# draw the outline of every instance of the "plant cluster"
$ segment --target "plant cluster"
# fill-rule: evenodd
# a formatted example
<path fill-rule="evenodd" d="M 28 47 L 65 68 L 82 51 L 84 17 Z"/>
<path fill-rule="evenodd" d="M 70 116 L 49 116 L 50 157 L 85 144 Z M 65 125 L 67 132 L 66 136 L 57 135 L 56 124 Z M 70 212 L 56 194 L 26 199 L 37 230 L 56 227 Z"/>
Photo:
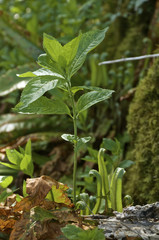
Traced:
<path fill-rule="evenodd" d="M 70 42 L 63 46 L 54 38 L 46 34 L 44 34 L 43 46 L 46 53 L 39 56 L 38 63 L 41 67 L 40 69 L 33 72 L 27 72 L 18 76 L 24 78 L 31 78 L 22 92 L 20 102 L 15 106 L 14 111 L 27 114 L 67 114 L 72 120 L 74 128 L 74 135 L 70 134 L 63 134 L 61 138 L 72 143 L 74 148 L 73 190 L 73 201 L 75 206 L 77 206 L 76 201 L 77 194 L 76 190 L 77 160 L 77 154 L 83 144 L 86 144 L 92 137 L 78 137 L 77 130 L 77 120 L 81 113 L 93 105 L 97 103 L 108 99 L 113 92 L 112 90 L 104 89 L 98 87 L 78 86 L 72 86 L 71 78 L 80 68 L 84 62 L 87 54 L 99 44 L 104 38 L 107 29 L 102 30 L 95 30 L 82 34 L 81 34 Z M 36 206 L 44 205 L 47 210 L 55 203 L 62 203 L 66 206 L 72 207 L 70 200 L 62 193 L 68 188 L 60 185 L 55 181 L 43 176 L 39 179 L 28 179 L 26 184 L 24 180 L 23 191 L 25 196 L 23 199 L 16 203 L 12 213 L 14 216 L 16 211 L 30 211 Z M 123 168 L 117 168 L 112 175 L 111 182 L 109 178 L 103 155 L 105 149 L 101 148 L 98 155 L 98 160 L 99 172 L 95 170 L 91 170 L 89 174 L 95 176 L 97 179 L 97 196 L 95 205 L 92 210 L 93 214 L 97 213 L 99 211 L 102 199 L 105 199 L 105 212 L 107 213 L 110 208 L 115 210 L 122 211 L 122 196 L 121 192 L 122 188 L 122 177 L 125 172 Z M 7 155 L 10 163 L 0 162 L 6 166 L 17 170 L 21 170 L 26 174 L 32 177 L 34 169 L 31 152 L 31 141 L 29 140 L 24 150 L 23 148 L 19 147 L 20 153 L 16 150 L 6 150 Z M 39 181 L 42 185 L 41 181 L 48 182 L 43 185 L 49 186 L 43 195 L 41 191 L 35 195 L 30 187 L 32 185 L 38 192 Z M 50 99 L 43 95 L 50 90 L 54 91 L 53 97 Z M 11 239 L 14 239 L 17 226 L 16 224 L 13 231 L 11 234 Z M 78 92 L 86 89 L 86 93 L 81 94 L 76 98 L 75 94 Z M 46 207 L 48 203 L 45 203 L 46 200 L 50 200 L 49 207 Z M 37 211 L 44 211 L 43 209 L 36 208 Z M 34 213 L 39 216 L 39 212 Z M 6 180 L 4 179 L 2 183 Z"/>

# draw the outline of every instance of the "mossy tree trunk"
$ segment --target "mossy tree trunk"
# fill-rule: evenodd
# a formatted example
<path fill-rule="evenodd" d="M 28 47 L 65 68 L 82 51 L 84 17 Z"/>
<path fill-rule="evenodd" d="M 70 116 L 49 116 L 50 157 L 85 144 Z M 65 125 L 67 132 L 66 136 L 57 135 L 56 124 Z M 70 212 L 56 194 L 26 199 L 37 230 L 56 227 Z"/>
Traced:
<path fill-rule="evenodd" d="M 136 91 L 133 101 L 130 106 L 128 118 L 128 130 L 131 136 L 131 149 L 128 154 L 128 158 L 135 161 L 134 165 L 127 173 L 127 180 L 124 185 L 127 193 L 133 196 L 135 203 L 151 203 L 159 200 L 159 59 L 156 59 L 153 64 L 149 70 L 147 75 L 139 84 Z"/>

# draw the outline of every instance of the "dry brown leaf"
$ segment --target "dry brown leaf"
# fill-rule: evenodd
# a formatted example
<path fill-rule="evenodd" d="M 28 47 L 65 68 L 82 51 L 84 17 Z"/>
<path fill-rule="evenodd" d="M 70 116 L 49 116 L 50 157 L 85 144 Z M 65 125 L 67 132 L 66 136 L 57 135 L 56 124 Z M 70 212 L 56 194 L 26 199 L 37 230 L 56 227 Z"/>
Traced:
<path fill-rule="evenodd" d="M 21 219 L 19 219 L 21 220 L 15 223 L 17 224 L 15 224 L 12 232 L 11 233 L 9 240 L 37 240 L 37 239 L 34 235 L 33 228 L 30 228 L 31 222 L 29 216 L 30 218 L 30 214 L 25 214 L 25 219 L 23 215 Z"/>
<path fill-rule="evenodd" d="M 8 217 L 8 220 L 2 219 L 0 219 L 0 230 L 1 232 L 10 233 L 14 226 L 16 222 L 17 221 L 13 218 L 9 219 Z"/>
<path fill-rule="evenodd" d="M 69 207 L 73 207 L 74 206 L 71 202 L 71 201 L 67 196 L 64 191 L 69 188 L 67 186 L 61 183 L 59 183 L 51 178 L 47 176 L 42 176 L 38 178 L 28 179 L 27 178 L 26 185 L 26 189 L 29 196 L 26 197 L 16 204 L 14 208 L 13 207 L 14 212 L 25 211 L 30 211 L 30 209 L 36 206 L 45 206 L 46 209 L 55 209 L 57 204 L 59 208 L 61 202 L 61 207 L 65 206 Z M 51 201 L 50 202 L 48 201 L 46 202 L 45 198 L 48 193 L 52 188 L 55 200 L 55 202 Z M 56 205 L 56 201 L 57 199 L 57 203 Z"/>
<path fill-rule="evenodd" d="M 14 212 L 17 212 L 22 211 L 26 212 L 30 211 L 30 209 L 36 206 L 40 205 L 40 204 L 42 201 L 40 198 L 36 197 L 33 198 L 33 197 L 28 196 L 24 198 L 19 202 L 17 202 L 17 203 L 13 208 Z"/>
<path fill-rule="evenodd" d="M 63 207 L 68 208 L 72 208 L 67 205 L 63 203 L 57 203 L 53 201 L 50 201 L 46 199 L 42 202 L 41 202 L 40 206 L 45 209 L 48 210 L 53 210 L 63 208 Z M 74 206 L 73 203 L 72 205 Z"/>
<path fill-rule="evenodd" d="M 38 178 L 31 178 L 26 180 L 26 192 L 32 197 L 38 196 L 40 199 L 44 199 L 48 193 L 51 189 L 54 184 L 58 189 L 59 184 L 58 183 L 58 182 L 51 178 L 47 176 L 43 176 L 45 175 L 42 176 Z"/>
<path fill-rule="evenodd" d="M 12 204 L 16 202 L 16 194 L 12 194 L 11 196 L 8 196 L 5 202 L 5 206 L 7 206 L 11 207 Z"/>
<path fill-rule="evenodd" d="M 37 223 L 34 229 L 34 230 L 36 233 L 37 240 L 46 240 L 46 239 L 50 240 L 54 240 L 61 235 L 63 235 L 61 231 L 62 230 L 60 229 L 66 225 L 65 223 L 59 224 L 59 222 L 55 221 L 47 221 L 43 223 Z"/>
<path fill-rule="evenodd" d="M 11 231 L 14 226 L 16 222 L 19 218 L 19 215 L 14 213 L 13 214 L 12 208 L 5 206 L 0 206 L 0 231 L 8 233 Z"/>
<path fill-rule="evenodd" d="M 61 223 L 66 222 L 64 223 L 72 222 L 79 223 L 79 226 L 82 222 L 82 217 L 78 215 L 75 211 L 67 211 L 67 210 L 65 211 L 57 210 L 52 212 L 53 216 L 55 216 L 58 220 Z"/>

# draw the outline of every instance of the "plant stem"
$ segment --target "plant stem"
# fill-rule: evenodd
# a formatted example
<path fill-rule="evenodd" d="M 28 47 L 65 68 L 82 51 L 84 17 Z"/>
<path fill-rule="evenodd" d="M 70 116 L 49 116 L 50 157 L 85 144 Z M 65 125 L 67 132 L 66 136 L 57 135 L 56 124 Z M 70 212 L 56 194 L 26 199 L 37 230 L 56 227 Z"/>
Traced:
<path fill-rule="evenodd" d="M 70 80 L 68 84 L 68 89 L 71 101 L 73 113 L 73 118 L 74 134 L 74 138 L 75 136 L 74 143 L 74 160 L 73 177 L 73 200 L 75 206 L 76 203 L 76 183 L 77 167 L 77 142 L 78 138 L 77 133 L 77 115 L 76 110 L 74 97 L 71 91 L 71 85 Z"/>
<path fill-rule="evenodd" d="M 74 126 L 74 134 L 75 138 L 74 147 L 74 162 L 73 177 L 73 201 L 75 205 L 76 203 L 76 180 L 77 164 L 77 128 L 76 115 L 74 119 L 73 118 Z"/>

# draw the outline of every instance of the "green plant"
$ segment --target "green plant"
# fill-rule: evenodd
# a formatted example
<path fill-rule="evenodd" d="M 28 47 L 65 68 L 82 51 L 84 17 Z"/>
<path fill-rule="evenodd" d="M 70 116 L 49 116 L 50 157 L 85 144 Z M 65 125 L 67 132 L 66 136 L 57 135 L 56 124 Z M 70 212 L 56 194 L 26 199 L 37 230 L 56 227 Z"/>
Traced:
<path fill-rule="evenodd" d="M 15 112 L 31 114 L 67 114 L 72 119 L 74 128 L 74 135 L 68 134 L 63 134 L 61 138 L 74 144 L 74 159 L 73 182 L 73 187 L 74 191 L 73 195 L 74 203 L 76 203 L 76 182 L 77 160 L 77 153 L 81 145 L 87 143 L 90 139 L 90 137 L 79 138 L 77 134 L 77 120 L 80 114 L 85 110 L 97 103 L 108 99 L 114 91 L 97 87 L 77 86 L 72 86 L 71 78 L 81 67 L 86 59 L 86 55 L 98 45 L 104 39 L 107 28 L 103 30 L 95 30 L 82 34 L 80 34 L 70 42 L 63 46 L 54 38 L 44 33 L 43 46 L 46 53 L 39 56 L 38 63 L 42 68 L 33 72 L 27 72 L 18 76 L 23 78 L 27 77 L 31 78 L 24 89 L 21 95 L 20 103 L 18 103 L 14 109 Z M 53 93 L 53 99 L 50 99 L 43 95 L 51 89 Z M 89 91 L 76 99 L 75 93 L 83 90 Z"/>
<path fill-rule="evenodd" d="M 6 154 L 10 163 L 0 162 L 0 164 L 4 165 L 5 166 L 16 170 L 20 170 L 31 177 L 33 176 L 34 167 L 32 159 L 31 144 L 31 140 L 29 140 L 26 145 L 24 149 L 20 147 L 19 148 L 20 151 L 19 152 L 15 149 L 8 149 L 6 150 Z"/>
<path fill-rule="evenodd" d="M 91 207 L 90 201 L 89 197 L 85 194 L 83 194 L 78 203 L 80 208 L 82 207 L 81 214 L 88 215 L 90 211 L 94 214 L 98 213 L 103 206 L 106 213 L 110 213 L 111 209 L 122 212 L 122 178 L 125 173 L 124 169 L 129 167 L 134 163 L 129 160 L 125 160 L 121 161 L 122 155 L 122 151 L 120 143 L 117 139 L 113 140 L 112 139 L 104 138 L 101 144 L 101 147 L 99 151 L 93 149 L 89 147 L 88 149 L 90 156 L 86 156 L 86 157 L 82 159 L 93 162 L 98 163 L 98 170 L 89 170 L 89 174 L 97 179 L 97 186 L 96 203 Z M 106 150 L 110 152 L 110 154 L 106 153 L 105 154 Z M 85 203 L 82 206 L 82 201 Z M 102 203 L 104 199 L 104 204 Z"/>
<path fill-rule="evenodd" d="M 124 168 L 117 167 L 115 170 L 111 171 L 111 176 L 110 174 L 108 175 L 107 169 L 104 160 L 104 154 L 105 150 L 106 149 L 102 148 L 99 150 L 98 157 L 98 171 L 96 170 L 92 170 L 88 173 L 92 176 L 96 177 L 97 181 L 97 189 L 96 202 L 92 209 L 90 209 L 89 198 L 85 193 L 81 199 L 83 202 L 84 200 L 86 212 L 82 210 L 81 214 L 88 215 L 90 210 L 94 214 L 98 213 L 101 207 L 102 203 L 102 199 L 104 200 L 105 212 L 106 213 L 108 214 L 111 210 L 112 209 L 117 211 L 122 212 L 122 178 L 125 173 L 125 172 Z M 80 203 L 79 201 L 79 205 L 82 205 L 81 201 Z"/>
<path fill-rule="evenodd" d="M 100 229 L 96 228 L 92 230 L 84 230 L 73 225 L 67 225 L 67 226 L 61 229 L 65 237 L 70 240 L 82 240 L 80 239 L 87 240 L 96 240 L 101 239 L 99 240 L 104 240 L 105 238 L 103 231 L 104 230 L 98 230 Z"/>

